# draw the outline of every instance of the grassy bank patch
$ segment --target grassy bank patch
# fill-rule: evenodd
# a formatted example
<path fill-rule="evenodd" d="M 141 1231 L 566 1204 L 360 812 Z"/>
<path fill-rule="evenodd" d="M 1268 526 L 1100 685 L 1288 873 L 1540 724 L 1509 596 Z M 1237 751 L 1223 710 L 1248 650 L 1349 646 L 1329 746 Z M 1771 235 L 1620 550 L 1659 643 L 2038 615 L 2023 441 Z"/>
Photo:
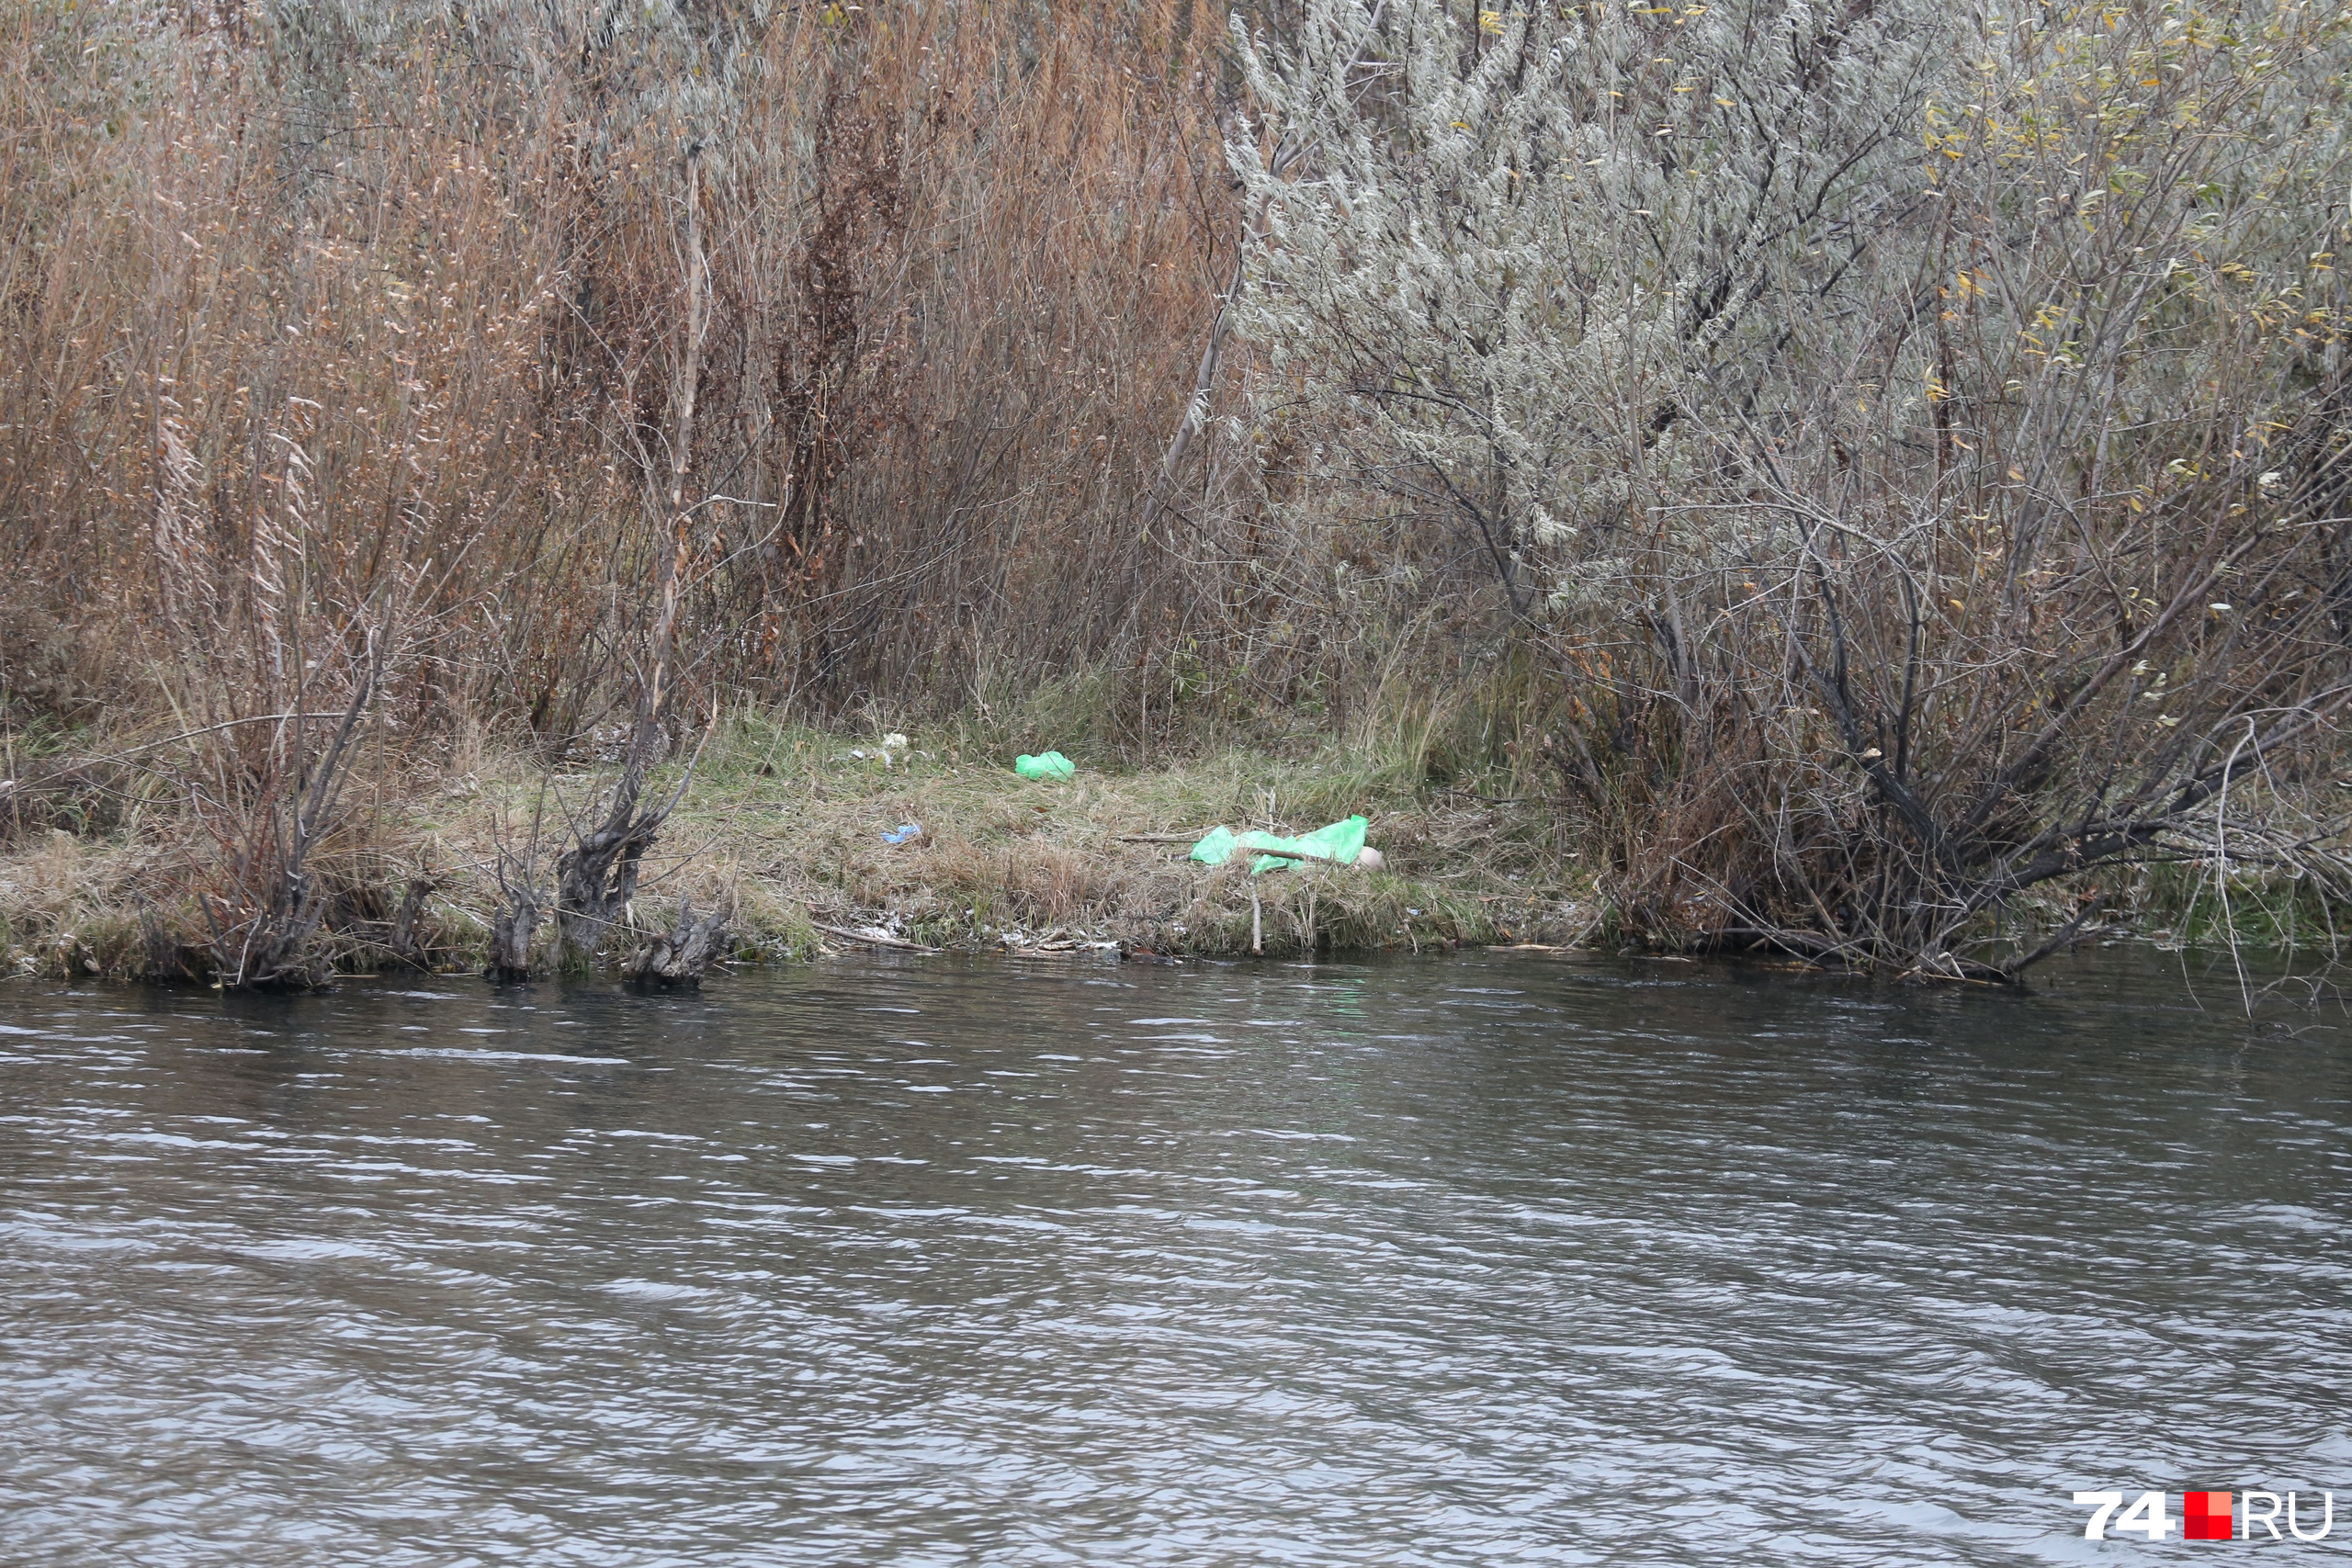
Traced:
<path fill-rule="evenodd" d="M 1147 769 L 1104 769 L 1080 752 L 1077 777 L 1055 784 L 1019 778 L 1004 746 L 963 731 L 919 734 L 886 750 L 881 739 L 747 719 L 720 728 L 702 747 L 684 800 L 650 856 L 629 924 L 607 947 L 663 926 L 683 897 L 729 908 L 739 956 L 776 961 L 812 956 L 847 931 L 930 947 L 1060 952 L 1088 942 L 1163 955 L 1247 953 L 1301 954 L 1576 938 L 1594 925 L 1589 877 L 1546 809 L 1430 785 L 1394 758 L 1334 750 L 1290 758 L 1248 748 L 1219 750 Z M 472 747 L 444 768 L 379 783 L 376 802 L 317 871 L 333 899 L 322 939 L 345 972 L 411 964 L 455 971 L 480 967 L 496 903 L 499 853 L 552 865 L 564 817 L 587 811 L 605 780 L 593 766 L 548 771 L 491 747 Z M 207 934 L 201 905 L 187 890 L 201 828 L 185 817 L 153 810 L 116 832 L 89 836 L 40 828 L 0 858 L 0 898 L 13 965 L 20 972 L 178 978 L 197 971 L 189 953 Z M 1192 841 L 1212 826 L 1300 832 L 1361 811 L 1387 863 L 1380 871 L 1323 866 L 1250 877 L 1239 863 L 1212 870 L 1186 859 Z"/>

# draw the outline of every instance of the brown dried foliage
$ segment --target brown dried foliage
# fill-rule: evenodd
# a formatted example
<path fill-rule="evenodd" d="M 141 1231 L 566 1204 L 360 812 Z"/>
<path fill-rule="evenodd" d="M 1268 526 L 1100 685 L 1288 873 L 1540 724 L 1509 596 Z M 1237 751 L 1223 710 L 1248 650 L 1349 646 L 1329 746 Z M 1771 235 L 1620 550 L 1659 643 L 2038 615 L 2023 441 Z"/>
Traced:
<path fill-rule="evenodd" d="M 650 473 L 672 469 L 672 378 L 681 352 L 683 160 L 697 149 L 713 309 L 695 391 L 681 636 L 689 712 L 715 687 L 836 711 L 870 700 L 955 705 L 979 684 L 1089 663 L 1170 622 L 1147 607 L 1202 598 L 1170 554 L 1119 525 L 1177 412 L 1229 231 L 1217 182 L 1213 97 L 1219 13 L 1165 0 L 1083 12 L 915 6 L 723 15 L 708 32 L 568 33 L 560 23 L 399 17 L 389 36 L 336 34 L 328 23 L 14 7 L 0 109 L 0 502 L 23 567 L 1 592 L 0 652 L 16 701 L 51 713 L 153 712 L 166 687 L 203 723 L 274 709 L 241 689 L 296 626 L 336 628 L 395 587 L 414 611 L 383 712 L 402 727 L 431 726 L 455 708 L 522 718 L 552 753 L 625 702 L 667 527 L 643 505 Z"/>

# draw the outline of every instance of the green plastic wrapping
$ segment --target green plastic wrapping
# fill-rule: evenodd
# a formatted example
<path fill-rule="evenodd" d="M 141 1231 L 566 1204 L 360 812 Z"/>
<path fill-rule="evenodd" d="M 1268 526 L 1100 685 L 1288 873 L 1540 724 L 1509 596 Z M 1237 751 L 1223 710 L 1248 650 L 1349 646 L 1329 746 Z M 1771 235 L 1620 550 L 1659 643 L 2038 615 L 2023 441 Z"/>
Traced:
<path fill-rule="evenodd" d="M 1238 843 L 1235 834 L 1220 824 L 1209 831 L 1191 851 L 1189 859 L 1213 867 L 1221 866 L 1231 856 Z"/>
<path fill-rule="evenodd" d="M 1209 831 L 1193 849 L 1189 858 L 1213 867 L 1224 864 L 1237 850 L 1259 852 L 1250 868 L 1253 875 L 1306 860 L 1317 860 L 1342 865 L 1351 864 L 1363 848 L 1368 826 L 1367 818 L 1358 814 L 1304 835 L 1286 838 L 1257 830 L 1237 836 L 1221 825 Z"/>
<path fill-rule="evenodd" d="M 1023 754 L 1016 758 L 1013 768 L 1022 777 L 1041 780 L 1065 780 L 1073 776 L 1076 770 L 1073 762 L 1057 750 L 1035 755 Z"/>

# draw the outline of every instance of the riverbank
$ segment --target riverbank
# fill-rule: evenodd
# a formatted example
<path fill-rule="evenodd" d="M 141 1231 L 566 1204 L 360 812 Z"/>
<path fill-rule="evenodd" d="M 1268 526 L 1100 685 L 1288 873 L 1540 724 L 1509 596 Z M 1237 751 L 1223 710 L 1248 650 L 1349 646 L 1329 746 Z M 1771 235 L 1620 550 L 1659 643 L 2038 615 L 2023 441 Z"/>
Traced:
<path fill-rule="evenodd" d="M 628 932 L 609 945 L 612 959 L 673 921 L 682 899 L 726 909 L 736 958 L 784 963 L 859 946 L 1055 955 L 1107 950 L 1159 957 L 1418 952 L 1486 943 L 1571 947 L 1622 940 L 1594 874 L 1600 856 L 1576 818 L 1498 778 L 1476 788 L 1432 784 L 1420 757 L 1338 748 L 1230 748 L 1130 769 L 1085 756 L 1069 781 L 1035 782 L 1013 773 L 1012 743 L 961 728 L 887 739 L 746 719 L 720 727 L 702 747 L 681 803 L 649 856 Z M 498 863 L 537 856 L 540 884 L 549 881 L 565 815 L 583 813 L 611 773 L 590 757 L 556 768 L 475 736 L 429 768 L 387 769 L 360 782 L 367 797 L 312 863 L 328 908 L 319 940 L 336 972 L 481 970 L 499 898 Z M 186 981 L 203 974 L 204 889 L 219 885 L 220 847 L 183 803 L 152 778 L 137 788 L 95 785 L 84 831 L 34 827 L 0 852 L 0 964 L 22 975 Z M 2307 883 L 2253 869 L 2233 870 L 2225 903 L 2209 867 L 2177 863 L 2103 876 L 2100 886 L 2023 900 L 2008 915 L 2020 937 L 2063 926 L 2085 897 L 2100 898 L 2102 916 L 2079 934 L 2129 933 L 2169 946 L 2233 944 L 2293 955 L 2332 949 L 2340 921 Z M 1189 847 L 1212 826 L 1301 832 L 1361 812 L 1383 868 L 1311 866 L 1250 878 L 1238 862 L 1215 871 L 1188 861 Z M 674 790 L 685 770 L 674 762 L 655 783 Z"/>
<path fill-rule="evenodd" d="M 1589 869 L 1549 805 L 1434 786 L 1403 762 L 1334 750 L 1293 757 L 1238 748 L 1139 770 L 1105 769 L 1083 758 L 1070 781 L 1032 782 L 1011 770 L 1012 750 L 954 733 L 912 736 L 905 745 L 750 720 L 724 727 L 705 745 L 682 803 L 650 856 L 633 919 L 640 930 L 665 929 L 682 897 L 729 908 L 739 957 L 772 962 L 815 956 L 830 947 L 895 944 L 989 952 L 1070 953 L 1108 942 L 1135 954 L 1244 953 L 1257 938 L 1270 954 L 1406 950 L 1509 942 L 1567 944 L 1589 939 L 1601 924 Z M 339 970 L 356 972 L 410 964 L 455 972 L 481 967 L 498 897 L 497 858 L 529 853 L 536 817 L 543 876 L 558 848 L 552 826 L 593 799 L 605 775 L 592 765 L 554 771 L 482 743 L 460 746 L 443 767 L 385 778 L 317 866 L 331 904 L 322 937 Z M 198 898 L 210 844 L 185 815 L 156 800 L 97 836 L 37 830 L 0 857 L 8 964 L 20 974 L 172 978 L 206 931 Z M 1324 866 L 1250 877 L 1238 863 L 1213 871 L 1185 858 L 1193 840 L 1213 825 L 1297 832 L 1361 812 L 1386 864 L 1377 871 Z"/>

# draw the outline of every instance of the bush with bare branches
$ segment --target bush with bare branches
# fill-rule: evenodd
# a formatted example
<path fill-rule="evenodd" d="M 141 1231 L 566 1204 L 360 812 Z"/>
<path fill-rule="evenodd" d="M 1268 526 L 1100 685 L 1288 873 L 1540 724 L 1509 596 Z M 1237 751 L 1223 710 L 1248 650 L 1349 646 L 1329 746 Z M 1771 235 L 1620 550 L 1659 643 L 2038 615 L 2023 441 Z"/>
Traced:
<path fill-rule="evenodd" d="M 2346 19 L 2304 4 L 2093 6 L 2011 16 L 1906 0 L 1464 15 L 1440 4 L 1329 0 L 1287 50 L 1244 40 L 1267 130 L 1311 149 L 1291 177 L 1244 138 L 1234 164 L 1273 217 L 1245 324 L 1272 356 L 1263 418 L 1315 431 L 1323 480 L 1474 540 L 1519 626 L 1557 670 L 1562 711 L 1545 742 L 1609 847 L 1612 898 L 1634 934 L 1677 943 L 1755 945 L 1924 974 L 2016 973 L 2052 945 L 2007 946 L 1998 916 L 2030 888 L 2073 877 L 2086 919 L 2099 867 L 2166 856 L 2256 854 L 2327 868 L 2333 820 L 2231 830 L 2249 799 L 2277 803 L 2327 753 L 2346 700 L 2346 300 L 2335 254 L 2346 238 Z"/>

